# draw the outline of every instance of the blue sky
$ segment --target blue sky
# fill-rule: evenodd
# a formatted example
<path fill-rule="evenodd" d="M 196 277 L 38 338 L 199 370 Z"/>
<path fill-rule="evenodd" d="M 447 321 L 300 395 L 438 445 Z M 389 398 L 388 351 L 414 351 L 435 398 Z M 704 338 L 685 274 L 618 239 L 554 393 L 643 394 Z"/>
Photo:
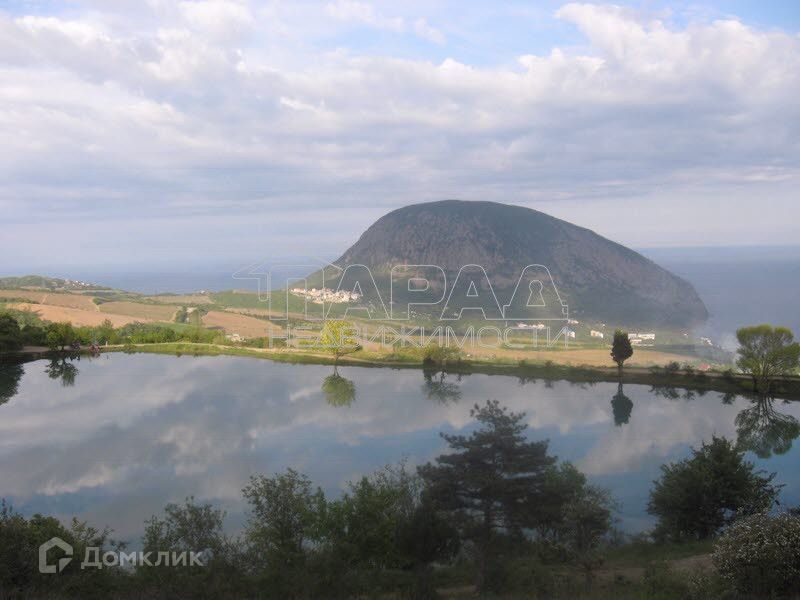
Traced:
<path fill-rule="evenodd" d="M 89 0 L 61 2 L 15 0 L 0 3 L 0 207 L 3 217 L 0 255 L 14 258 L 14 270 L 90 266 L 106 267 L 258 260 L 268 255 L 338 255 L 378 216 L 405 204 L 448 198 L 501 201 L 538 208 L 634 247 L 796 244 L 800 161 L 800 6 L 793 2 L 635 2 L 619 3 L 410 1 L 403 4 L 354 0 L 267 2 L 252 0 Z M 67 240 L 55 257 L 49 247 L 53 240 Z"/>

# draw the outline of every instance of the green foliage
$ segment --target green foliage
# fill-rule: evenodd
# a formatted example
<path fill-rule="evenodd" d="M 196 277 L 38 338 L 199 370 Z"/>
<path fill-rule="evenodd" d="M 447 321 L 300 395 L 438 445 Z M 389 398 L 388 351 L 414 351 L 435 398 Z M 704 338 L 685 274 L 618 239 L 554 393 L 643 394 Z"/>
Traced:
<path fill-rule="evenodd" d="M 764 394 L 769 394 L 775 377 L 794 373 L 800 365 L 800 343 L 794 342 L 794 337 L 790 329 L 763 324 L 758 326 L 746 327 L 737 330 L 737 338 L 740 346 L 737 352 L 737 365 L 743 372 L 752 375 L 757 392 Z"/>
<path fill-rule="evenodd" d="M 713 556 L 714 564 L 721 576 L 733 585 L 737 592 L 746 597 L 774 598 L 781 597 L 794 597 L 800 587 L 800 518 L 789 514 L 773 516 L 763 513 L 750 516 L 733 524 L 717 542 Z"/>
<path fill-rule="evenodd" d="M 154 516 L 146 522 L 146 529 L 142 540 L 144 552 L 151 552 L 154 557 L 160 552 L 181 553 L 202 552 L 206 559 L 203 568 L 178 568 L 168 565 L 139 566 L 134 574 L 140 588 L 160 597 L 173 597 L 212 598 L 242 595 L 247 582 L 239 553 L 234 542 L 223 535 L 223 522 L 226 514 L 207 503 L 199 504 L 192 498 L 187 498 L 182 505 L 171 503 L 165 506 L 163 517 Z"/>
<path fill-rule="evenodd" d="M 334 356 L 335 363 L 338 363 L 338 359 L 342 356 L 361 350 L 361 346 L 356 342 L 354 326 L 351 323 L 340 320 L 326 320 L 319 337 L 317 345 Z"/>
<path fill-rule="evenodd" d="M 58 323 L 52 323 L 47 326 L 46 331 L 46 337 L 47 345 L 52 349 L 58 349 L 63 350 L 68 346 L 79 340 L 77 334 L 71 323 L 67 322 L 62 322 Z"/>
<path fill-rule="evenodd" d="M 771 484 L 775 474 L 765 475 L 754 470 L 754 466 L 743 459 L 744 451 L 737 448 L 726 439 L 713 437 L 711 443 L 704 443 L 701 448 L 693 450 L 691 457 L 675 463 L 661 465 L 662 477 L 653 484 L 648 505 L 648 512 L 658 517 L 656 532 L 657 537 L 675 540 L 694 539 L 707 539 L 739 517 L 766 509 L 772 506 L 777 497 L 779 488 Z"/>
<path fill-rule="evenodd" d="M 117 567 L 82 570 L 79 565 L 85 554 L 86 547 L 95 546 L 105 550 L 121 547 L 110 540 L 108 530 L 100 531 L 74 519 L 71 528 L 67 529 L 56 518 L 35 514 L 29 520 L 16 513 L 3 500 L 0 504 L 0 588 L 4 597 L 56 597 L 105 598 L 111 596 L 120 589 L 122 574 Z M 55 536 L 73 546 L 73 558 L 55 578 L 52 574 L 41 574 L 38 570 L 38 552 L 39 546 Z M 51 565 L 66 556 L 61 549 L 55 548 L 49 554 Z"/>
<path fill-rule="evenodd" d="M 584 485 L 579 490 L 565 505 L 563 509 L 564 517 L 563 522 L 564 540 L 574 562 L 582 568 L 585 574 L 587 584 L 591 584 L 594 569 L 603 562 L 598 551 L 600 544 L 611 528 L 614 504 L 608 491 L 598 487 L 588 485 Z"/>
<path fill-rule="evenodd" d="M 245 539 L 248 544 L 248 553 L 255 569 L 260 572 L 265 583 L 276 592 L 276 597 L 290 595 L 303 578 L 309 546 L 319 543 L 321 536 L 321 522 L 326 513 L 326 501 L 320 488 L 314 490 L 308 477 L 289 468 L 285 473 L 269 478 L 263 475 L 251 477 L 250 482 L 243 490 L 244 497 L 250 506 L 251 512 L 245 531 Z"/>
<path fill-rule="evenodd" d="M 189 316 L 188 310 L 186 306 L 180 306 L 176 312 L 174 319 L 175 323 L 186 323 L 188 319 L 188 314 Z"/>
<path fill-rule="evenodd" d="M 464 353 L 458 347 L 442 346 L 432 341 L 423 348 L 423 364 L 434 365 L 442 367 L 448 364 L 458 363 L 462 361 L 464 357 Z"/>
<path fill-rule="evenodd" d="M 19 350 L 22 346 L 22 332 L 17 321 L 12 315 L 0 313 L 0 352 L 5 352 Z"/>
<path fill-rule="evenodd" d="M 524 413 L 510 413 L 496 401 L 488 401 L 483 407 L 475 405 L 470 414 L 481 426 L 469 436 L 441 434 L 454 452 L 437 457 L 435 465 L 429 463 L 418 470 L 428 486 L 432 497 L 439 507 L 448 512 L 460 529 L 461 536 L 474 544 L 479 558 L 478 585 L 486 590 L 497 586 L 495 574 L 501 565 L 497 547 L 501 533 L 510 532 L 517 535 L 528 524 L 531 506 L 540 499 L 548 470 L 556 461 L 547 454 L 547 442 L 529 442 L 525 437 Z"/>
<path fill-rule="evenodd" d="M 619 374 L 621 375 L 624 362 L 633 355 L 633 348 L 627 332 L 616 330 L 614 334 L 611 353 L 612 360 L 618 365 Z"/>
<path fill-rule="evenodd" d="M 191 326 L 177 329 L 177 325 L 171 326 L 141 323 L 136 322 L 126 325 L 117 330 L 115 337 L 119 343 L 142 344 L 170 343 L 180 341 L 187 341 L 197 343 L 212 343 L 218 335 L 213 331 Z"/>

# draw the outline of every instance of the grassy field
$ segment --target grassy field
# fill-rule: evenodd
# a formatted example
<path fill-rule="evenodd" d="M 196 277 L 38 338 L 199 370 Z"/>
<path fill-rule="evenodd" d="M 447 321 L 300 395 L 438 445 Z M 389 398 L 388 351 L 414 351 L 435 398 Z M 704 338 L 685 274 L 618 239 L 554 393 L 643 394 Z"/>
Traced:
<path fill-rule="evenodd" d="M 176 308 L 168 305 L 148 304 L 126 301 L 113 301 L 100 304 L 98 308 L 102 312 L 107 314 L 122 315 L 132 317 L 140 320 L 155 321 L 172 321 L 176 312 Z"/>

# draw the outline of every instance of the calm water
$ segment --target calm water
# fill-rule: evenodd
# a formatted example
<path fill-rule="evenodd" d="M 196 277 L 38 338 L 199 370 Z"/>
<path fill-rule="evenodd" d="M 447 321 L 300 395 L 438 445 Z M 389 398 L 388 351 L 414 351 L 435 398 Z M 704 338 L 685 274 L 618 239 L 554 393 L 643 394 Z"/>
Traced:
<path fill-rule="evenodd" d="M 470 406 L 494 397 L 516 411 L 526 411 L 532 439 L 549 438 L 551 452 L 576 463 L 594 482 L 609 487 L 622 505 L 621 526 L 632 533 L 652 525 L 645 511 L 648 489 L 663 462 L 687 456 L 689 448 L 714 434 L 736 437 L 735 418 L 742 410 L 758 406 L 741 397 L 726 405 L 719 393 L 688 397 L 680 390 L 658 394 L 647 386 L 626 385 L 623 393 L 634 403 L 627 422 L 616 426 L 611 400 L 618 392 L 616 384 L 576 385 L 561 381 L 524 383 L 513 377 L 475 375 L 425 381 L 422 371 L 343 367 L 339 372 L 356 386 L 356 399 L 348 405 L 340 396 L 335 406 L 321 389 L 331 367 L 279 364 L 263 360 L 228 357 L 183 357 L 112 354 L 66 365 L 40 361 L 26 363 L 16 374 L 6 366 L 0 384 L 0 436 L 0 494 L 26 515 L 39 511 L 67 519 L 74 515 L 114 529 L 117 537 L 136 543 L 143 530 L 143 521 L 171 501 L 191 495 L 217 503 L 228 511 L 228 529 L 236 532 L 244 519 L 240 491 L 251 474 L 276 472 L 290 466 L 308 474 L 330 494 L 339 494 L 345 482 L 405 456 L 412 465 L 430 460 L 446 449 L 438 433 L 471 429 Z M 794 506 L 800 502 L 797 443 L 788 452 L 765 459 L 752 458 L 786 484 L 781 500 Z M 800 415 L 800 403 L 763 406 L 762 433 L 770 434 L 770 425 Z M 617 420 L 625 421 L 624 411 L 618 411 Z"/>

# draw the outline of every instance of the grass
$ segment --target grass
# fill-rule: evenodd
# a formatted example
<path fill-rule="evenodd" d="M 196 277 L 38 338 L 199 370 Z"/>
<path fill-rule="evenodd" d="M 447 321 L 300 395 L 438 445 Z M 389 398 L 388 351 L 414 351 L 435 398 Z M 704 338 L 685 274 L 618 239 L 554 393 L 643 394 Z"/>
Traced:
<path fill-rule="evenodd" d="M 141 318 L 159 321 L 172 321 L 176 309 L 173 306 L 125 301 L 110 301 L 99 304 L 99 310 L 104 313 L 117 314 L 137 318 Z"/>
<path fill-rule="evenodd" d="M 714 540 L 704 540 L 700 541 L 689 541 L 681 543 L 662 543 L 658 544 L 642 541 L 636 541 L 605 551 L 605 567 L 645 567 L 655 562 L 678 560 L 704 554 L 708 554 L 712 552 L 714 544 Z"/>

